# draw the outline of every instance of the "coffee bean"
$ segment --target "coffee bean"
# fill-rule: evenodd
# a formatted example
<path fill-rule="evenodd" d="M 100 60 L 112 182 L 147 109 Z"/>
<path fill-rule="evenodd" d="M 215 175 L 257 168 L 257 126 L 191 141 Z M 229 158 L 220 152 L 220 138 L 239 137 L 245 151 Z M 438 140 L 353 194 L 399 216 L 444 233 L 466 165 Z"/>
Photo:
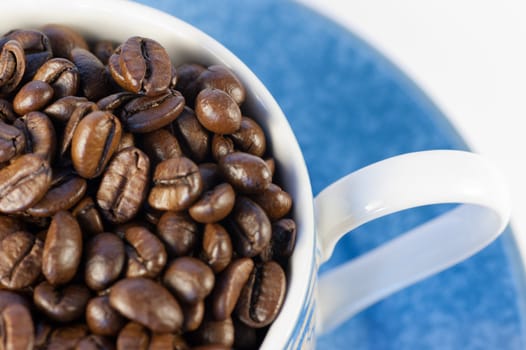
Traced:
<path fill-rule="evenodd" d="M 6 236 L 0 242 L 0 286 L 4 288 L 16 290 L 31 286 L 37 279 L 40 275 L 40 267 L 42 263 L 42 257 L 43 245 L 42 241 L 37 238 L 33 235 L 27 232 L 21 231 L 17 231 Z"/>
<path fill-rule="evenodd" d="M 139 226 L 133 226 L 125 230 L 125 239 L 128 244 L 126 247 L 126 251 L 128 259 L 126 274 L 127 277 L 148 277 L 153 278 L 157 276 L 165 266 L 167 259 L 167 254 L 163 244 L 157 237 L 146 228 Z"/>
<path fill-rule="evenodd" d="M 233 153 L 235 150 L 234 142 L 230 137 L 226 135 L 214 134 L 211 145 L 211 152 L 214 159 L 218 161 L 222 158 L 228 154 Z"/>
<path fill-rule="evenodd" d="M 134 147 L 135 145 L 135 138 L 133 134 L 129 132 L 123 132 L 121 138 L 120 142 L 116 151 L 117 152 L 129 147 Z"/>
<path fill-rule="evenodd" d="M 242 118 L 239 130 L 234 133 L 230 135 L 236 146 L 240 151 L 246 152 L 260 157 L 263 156 L 266 150 L 266 143 L 265 134 L 261 127 L 253 119 L 246 117 L 242 117 Z"/>
<path fill-rule="evenodd" d="M 10 40 L 4 44 L 0 53 L 0 94 L 6 95 L 14 91 L 18 86 L 22 80 L 26 69 L 26 62 L 23 48 L 19 42 L 15 40 Z"/>
<path fill-rule="evenodd" d="M 52 326 L 48 322 L 41 319 L 36 319 L 34 326 L 35 330 L 34 339 L 34 349 L 38 350 L 45 349 L 51 337 L 53 330 Z"/>
<path fill-rule="evenodd" d="M 168 125 L 180 115 L 184 107 L 184 98 L 177 90 L 169 90 L 159 95 L 153 96 L 143 96 L 137 97 L 126 104 L 122 109 L 120 113 L 120 117 L 127 131 L 137 133 L 144 133 L 156 130 Z"/>
<path fill-rule="evenodd" d="M 81 285 L 72 284 L 62 287 L 55 287 L 47 282 L 43 282 L 34 289 L 33 299 L 36 306 L 47 316 L 53 320 L 59 322 L 70 322 L 79 318 L 83 315 L 86 306 L 90 298 L 90 293 L 88 289 Z"/>
<path fill-rule="evenodd" d="M 233 250 L 230 236 L 224 228 L 219 224 L 206 224 L 202 241 L 202 250 L 201 257 L 212 269 L 216 273 L 218 273 L 225 269 L 230 263 L 233 254 Z"/>
<path fill-rule="evenodd" d="M 115 349 L 114 345 L 108 338 L 98 335 L 88 335 L 80 340 L 76 345 L 75 350 L 111 350 Z"/>
<path fill-rule="evenodd" d="M 213 289 L 215 281 L 214 273 L 204 262 L 192 257 L 181 257 L 172 261 L 169 265 L 164 274 L 163 281 L 166 286 L 171 290 L 180 301 L 190 304 L 194 304 L 203 300 Z"/>
<path fill-rule="evenodd" d="M 199 64 L 193 63 L 186 63 L 177 67 L 176 69 L 178 77 L 176 87 L 177 90 L 182 92 L 188 105 L 193 107 L 195 98 L 199 91 L 199 86 L 197 82 L 197 79 L 202 72 L 207 68 Z"/>
<path fill-rule="evenodd" d="M 108 63 L 109 59 L 109 58 L 113 53 L 117 45 L 112 41 L 108 40 L 98 40 L 92 47 L 92 51 L 102 63 L 106 65 Z"/>
<path fill-rule="evenodd" d="M 234 327 L 231 317 L 221 321 L 216 321 L 212 319 L 205 319 L 197 331 L 194 332 L 190 335 L 196 345 L 221 345 L 228 348 L 231 348 L 234 342 Z"/>
<path fill-rule="evenodd" d="M 148 350 L 190 350 L 190 348 L 182 336 L 180 335 L 164 333 L 165 334 L 154 334 L 151 336 L 151 340 Z"/>
<path fill-rule="evenodd" d="M 129 322 L 120 332 L 117 339 L 117 350 L 148 350 L 149 346 L 150 338 L 148 330 L 140 324 L 135 322 Z"/>
<path fill-rule="evenodd" d="M 0 290 L 0 314 L 7 307 L 12 305 L 19 304 L 20 304 L 26 307 L 26 308 L 30 307 L 30 305 L 27 299 L 21 295 L 14 292 L 1 289 Z"/>
<path fill-rule="evenodd" d="M 11 350 L 32 350 L 34 342 L 34 327 L 31 315 L 27 308 L 19 303 L 7 306 L 3 311 L 0 312 L 0 344 L 2 349 Z"/>
<path fill-rule="evenodd" d="M 174 133 L 181 142 L 186 152 L 190 157 L 198 162 L 200 162 L 207 158 L 210 151 L 210 137 L 209 133 L 199 122 L 194 112 L 186 106 L 183 111 L 172 124 Z"/>
<path fill-rule="evenodd" d="M 198 198 L 202 190 L 202 182 L 199 169 L 195 163 L 186 157 L 180 157 L 166 160 L 158 164 L 155 170 L 153 177 L 154 186 L 151 190 L 148 199 L 149 204 L 154 208 L 161 210 L 169 210 L 178 211 L 183 210 L 191 206 Z"/>
<path fill-rule="evenodd" d="M 154 332 L 175 332 L 181 328 L 183 321 L 183 316 L 181 308 L 175 298 L 163 287 L 159 284 L 149 279 L 143 278 L 126 278 L 118 282 L 111 288 L 110 295 L 110 305 L 126 317 L 147 327 Z"/>
<path fill-rule="evenodd" d="M 46 114 L 34 111 L 27 113 L 25 116 L 18 118 L 13 125 L 23 132 L 25 136 L 25 149 L 26 153 L 32 153 L 41 157 L 51 163 L 55 156 L 57 145 L 55 129 L 51 121 Z"/>
<path fill-rule="evenodd" d="M 236 312 L 240 320 L 251 327 L 258 328 L 266 326 L 275 320 L 280 310 L 284 300 L 286 289 L 286 278 L 285 273 L 277 262 L 270 261 L 260 266 L 256 266 L 251 275 L 243 290 L 237 305 Z"/>
<path fill-rule="evenodd" d="M 24 115 L 32 111 L 37 111 L 44 108 L 49 103 L 53 97 L 54 91 L 52 86 L 45 82 L 37 80 L 33 80 L 25 84 L 18 92 L 15 96 L 13 102 L 13 107 L 15 112 L 20 115 Z"/>
<path fill-rule="evenodd" d="M 210 89 L 218 89 L 223 91 L 230 95 L 239 106 L 244 102 L 246 95 L 246 91 L 243 85 L 230 69 L 222 65 L 213 65 L 202 71 L 197 79 L 200 89 L 212 88 Z"/>
<path fill-rule="evenodd" d="M 119 56 L 119 67 L 124 81 L 119 81 L 119 78 L 114 79 L 126 90 L 136 93 L 141 93 L 150 96 L 154 96 L 166 91 L 171 81 L 171 64 L 170 59 L 165 49 L 158 43 L 151 39 L 139 37 L 131 37 L 119 47 L 114 54 Z M 114 70 L 110 65 L 110 71 L 114 76 Z"/>
<path fill-rule="evenodd" d="M 23 132 L 17 128 L 2 121 L 0 121 L 0 163 L 6 162 L 21 154 L 25 149 L 26 140 Z"/>
<path fill-rule="evenodd" d="M 198 240 L 198 228 L 196 223 L 184 213 L 180 212 L 172 212 L 168 211 L 162 215 L 157 225 L 157 233 L 164 243 L 168 253 L 171 256 L 180 256 L 189 255 L 192 251 Z"/>
<path fill-rule="evenodd" d="M 140 143 L 143 149 L 153 163 L 157 164 L 165 160 L 183 156 L 183 153 L 176 137 L 174 137 L 167 129 L 159 129 L 152 132 L 143 134 Z"/>
<path fill-rule="evenodd" d="M 77 68 L 80 76 L 80 89 L 85 97 L 92 101 L 95 101 L 114 92 L 115 88 L 111 79 L 111 77 L 102 63 L 96 56 L 87 50 L 82 48 L 76 47 L 71 50 L 70 58 Z"/>
<path fill-rule="evenodd" d="M 104 97 L 97 101 L 97 105 L 98 109 L 103 110 L 114 112 L 119 110 L 123 107 L 130 101 L 140 96 L 130 92 L 125 91 L 121 91 Z"/>
<path fill-rule="evenodd" d="M 104 231 L 104 227 L 101 216 L 92 198 L 88 196 L 79 202 L 72 212 L 73 215 L 77 220 L 83 232 L 86 236 L 90 235 L 94 235 L 100 233 Z"/>
<path fill-rule="evenodd" d="M 241 120 L 241 112 L 238 106 L 231 96 L 221 90 L 208 88 L 201 91 L 197 96 L 195 104 L 195 113 L 200 123 L 209 131 L 220 134 L 231 134 L 235 132 L 240 128 Z"/>
<path fill-rule="evenodd" d="M 221 182 L 221 177 L 219 173 L 218 167 L 216 163 L 208 162 L 198 164 L 199 171 L 201 175 L 203 186 L 203 191 L 208 191 Z"/>
<path fill-rule="evenodd" d="M 15 232 L 18 231 L 24 230 L 24 226 L 20 219 L 13 217 L 8 216 L 0 215 L 0 241 L 1 241 L 10 234 Z"/>
<path fill-rule="evenodd" d="M 224 320 L 230 317 L 237 303 L 243 288 L 252 273 L 254 266 L 252 259 L 248 258 L 242 258 L 233 261 L 219 276 L 212 297 L 212 308 L 214 318 L 219 321 Z"/>
<path fill-rule="evenodd" d="M 236 203 L 232 214 L 229 218 L 229 231 L 232 237 L 237 252 L 242 256 L 249 257 L 253 257 L 259 254 L 269 244 L 272 233 L 271 224 L 267 216 L 261 207 L 251 200 L 240 195 L 236 200 Z"/>
<path fill-rule="evenodd" d="M 58 121 L 66 123 L 70 118 L 74 110 L 79 106 L 87 103 L 88 101 L 85 97 L 69 96 L 65 96 L 55 101 L 49 105 L 44 109 L 44 113 L 50 117 Z"/>
<path fill-rule="evenodd" d="M 267 214 L 270 220 L 273 221 L 277 220 L 283 217 L 288 214 L 291 208 L 292 204 L 292 198 L 288 193 L 284 191 L 278 186 L 274 184 L 270 184 L 263 192 L 252 196 L 251 197 Z"/>
<path fill-rule="evenodd" d="M 121 316 L 118 312 L 111 307 L 108 296 L 100 296 L 90 300 L 86 308 L 86 321 L 90 331 L 95 334 L 105 336 L 116 336 L 124 326 L 126 322 L 125 318 Z"/>
<path fill-rule="evenodd" d="M 226 155 L 219 160 L 218 164 L 220 172 L 228 182 L 238 190 L 244 193 L 260 193 L 267 189 L 272 180 L 272 174 L 266 163 L 260 158 L 251 154 L 242 152 L 234 152 Z"/>
<path fill-rule="evenodd" d="M 60 151 L 60 156 L 65 157 L 69 149 L 75 132 L 81 120 L 88 115 L 93 112 L 97 110 L 97 106 L 92 102 L 79 102 L 68 118 L 64 131 Z"/>
<path fill-rule="evenodd" d="M 235 192 L 231 185 L 227 183 L 224 183 L 217 186 L 213 189 L 204 193 L 198 201 L 189 208 L 189 213 L 192 218 L 198 222 L 203 223 L 212 223 L 220 221 L 228 216 L 234 206 L 235 200 Z"/>
<path fill-rule="evenodd" d="M 77 221 L 68 211 L 60 211 L 54 215 L 49 228 L 44 246 L 42 262 L 42 271 L 47 280 L 53 285 L 56 285 L 68 283 L 75 275 L 79 266 L 82 254 L 82 233 Z"/>
<path fill-rule="evenodd" d="M 42 32 L 46 34 L 49 39 L 52 49 L 54 56 L 66 58 L 71 58 L 71 50 L 77 47 L 88 50 L 88 45 L 83 36 L 74 30 L 70 27 L 64 25 L 56 24 L 47 24 L 42 28 Z"/>
<path fill-rule="evenodd" d="M 125 259 L 125 253 L 124 242 L 116 235 L 112 233 L 99 233 L 89 240 L 86 248 L 85 263 L 85 268 L 84 279 L 87 286 L 93 290 L 98 291 L 108 288 L 119 276 L 124 267 Z"/>
<path fill-rule="evenodd" d="M 137 213 L 147 193 L 149 166 L 149 159 L 140 149 L 133 147 L 129 147 L 122 150 L 115 155 L 107 167 L 102 178 L 97 194 L 97 202 L 105 218 L 114 223 L 123 223 L 133 218 Z"/>
<path fill-rule="evenodd" d="M 53 58 L 44 63 L 38 70 L 32 80 L 40 80 L 45 82 L 52 86 L 54 93 L 53 95 L 54 99 L 59 99 L 68 96 L 72 96 L 76 95 L 79 85 L 79 81 L 80 81 L 78 69 L 72 62 L 64 58 Z"/>
<path fill-rule="evenodd" d="M 272 224 L 272 237 L 270 243 L 260 254 L 260 258 L 264 261 L 276 260 L 281 261 L 285 258 L 289 258 L 293 252 L 296 240 L 296 225 L 293 219 L 284 218 L 277 221 Z"/>
<path fill-rule="evenodd" d="M 183 311 L 184 319 L 183 328 L 182 326 L 183 332 L 189 332 L 197 330 L 201 324 L 204 318 L 205 310 L 205 301 L 200 301 L 194 304 L 188 304 L 182 303 L 181 306 Z"/>
<path fill-rule="evenodd" d="M 15 121 L 17 117 L 13 109 L 12 104 L 10 101 L 3 99 L 0 98 L 0 120 L 4 122 L 11 123 Z"/>
<path fill-rule="evenodd" d="M 98 111 L 94 111 L 83 118 L 78 125 L 73 135 L 71 153 L 72 160 L 76 171 L 82 176 L 86 178 L 93 178 L 99 176 L 103 171 L 119 144 L 122 131 L 120 122 L 114 115 L 108 112 Z"/>
<path fill-rule="evenodd" d="M 54 349 L 63 350 L 74 349 L 81 340 L 88 335 L 88 331 L 86 326 L 81 324 L 76 325 L 66 326 L 57 328 L 53 330 L 51 334 L 49 334 L 48 338 L 44 343 L 44 349 Z"/>

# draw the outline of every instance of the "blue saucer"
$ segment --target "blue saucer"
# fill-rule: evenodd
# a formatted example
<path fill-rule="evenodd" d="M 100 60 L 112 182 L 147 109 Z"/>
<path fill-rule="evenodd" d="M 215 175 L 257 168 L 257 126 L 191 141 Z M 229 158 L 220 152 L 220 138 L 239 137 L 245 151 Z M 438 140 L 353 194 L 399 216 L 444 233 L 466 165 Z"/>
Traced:
<path fill-rule="evenodd" d="M 249 66 L 270 90 L 286 114 L 302 148 L 310 172 L 314 195 L 342 176 L 371 163 L 400 153 L 430 149 L 466 149 L 466 145 L 441 112 L 409 79 L 384 57 L 354 35 L 327 19 L 295 3 L 277 0 L 253 1 L 233 0 L 217 2 L 202 0 L 167 0 L 163 1 L 143 0 L 141 2 L 169 13 L 189 22 L 219 40 Z M 454 267 L 392 296 L 362 312 L 331 333 L 319 338 L 318 349 L 464 349 L 526 349 L 526 330 L 524 323 L 526 289 L 524 275 L 511 232 L 507 230 L 501 237 L 477 255 Z M 322 272 L 377 245 L 419 223 L 445 210 L 446 206 L 432 206 L 393 215 L 360 228 L 339 243 L 332 259 L 322 267 Z"/>

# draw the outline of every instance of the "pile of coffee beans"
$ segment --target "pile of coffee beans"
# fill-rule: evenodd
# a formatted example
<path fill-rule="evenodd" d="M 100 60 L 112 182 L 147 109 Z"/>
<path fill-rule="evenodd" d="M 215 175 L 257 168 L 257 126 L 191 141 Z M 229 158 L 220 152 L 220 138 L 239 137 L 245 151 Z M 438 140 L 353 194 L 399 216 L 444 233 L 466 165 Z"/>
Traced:
<path fill-rule="evenodd" d="M 88 40 L 72 29 L 55 23 L 40 28 L 10 30 L 0 40 L 0 349 L 256 349 L 282 307 L 287 287 L 287 265 L 295 244 L 296 224 L 290 217 L 292 197 L 279 187 L 273 159 L 263 129 L 244 112 L 245 88 L 229 68 L 220 65 L 204 66 L 196 62 L 174 66 L 166 50 L 156 40 L 134 36 L 119 44 L 105 40 Z"/>

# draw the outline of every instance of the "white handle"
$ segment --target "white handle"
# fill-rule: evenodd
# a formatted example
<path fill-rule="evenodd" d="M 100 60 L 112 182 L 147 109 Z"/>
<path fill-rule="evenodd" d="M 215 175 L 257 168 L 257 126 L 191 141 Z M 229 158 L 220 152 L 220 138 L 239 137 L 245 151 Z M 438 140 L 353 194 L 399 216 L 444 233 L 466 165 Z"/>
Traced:
<path fill-rule="evenodd" d="M 322 275 L 319 284 L 317 332 L 327 332 L 360 311 L 392 293 L 449 267 L 474 254 L 495 239 L 506 227 L 510 214 L 510 199 L 506 184 L 501 174 L 483 158 L 470 152 L 445 150 L 410 153 L 388 159 L 363 168 L 343 178 L 324 189 L 315 199 L 315 213 L 322 263 L 329 258 L 337 242 L 343 235 L 365 223 L 380 217 L 403 210 L 424 205 L 444 203 L 464 203 L 450 211 Z"/>

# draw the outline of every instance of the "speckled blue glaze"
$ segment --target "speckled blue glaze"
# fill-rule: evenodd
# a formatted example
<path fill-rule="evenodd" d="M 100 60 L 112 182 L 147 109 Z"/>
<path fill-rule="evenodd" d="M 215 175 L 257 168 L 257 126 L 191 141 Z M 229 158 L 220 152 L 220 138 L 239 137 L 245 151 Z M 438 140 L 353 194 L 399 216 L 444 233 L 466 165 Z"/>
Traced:
<path fill-rule="evenodd" d="M 310 172 L 314 195 L 345 174 L 376 161 L 405 152 L 439 148 L 466 149 L 466 145 L 441 113 L 413 83 L 377 52 L 353 35 L 325 18 L 292 2 L 275 0 L 255 1 L 232 0 L 217 2 L 202 0 L 168 0 L 162 1 L 142 0 L 141 2 L 184 19 L 217 39 L 242 59 L 266 85 L 286 114 L 302 148 Z M 477 255 L 454 267 L 390 297 L 356 316 L 331 333 L 318 338 L 318 349 L 466 349 L 526 349 L 526 334 L 524 322 L 524 303 L 525 293 L 523 272 L 517 263 L 517 253 L 509 229 L 503 236 Z M 399 233 L 445 210 L 446 206 L 433 206 L 390 216 L 362 227 L 339 243 L 332 259 L 322 267 L 322 272 L 381 243 Z"/>

